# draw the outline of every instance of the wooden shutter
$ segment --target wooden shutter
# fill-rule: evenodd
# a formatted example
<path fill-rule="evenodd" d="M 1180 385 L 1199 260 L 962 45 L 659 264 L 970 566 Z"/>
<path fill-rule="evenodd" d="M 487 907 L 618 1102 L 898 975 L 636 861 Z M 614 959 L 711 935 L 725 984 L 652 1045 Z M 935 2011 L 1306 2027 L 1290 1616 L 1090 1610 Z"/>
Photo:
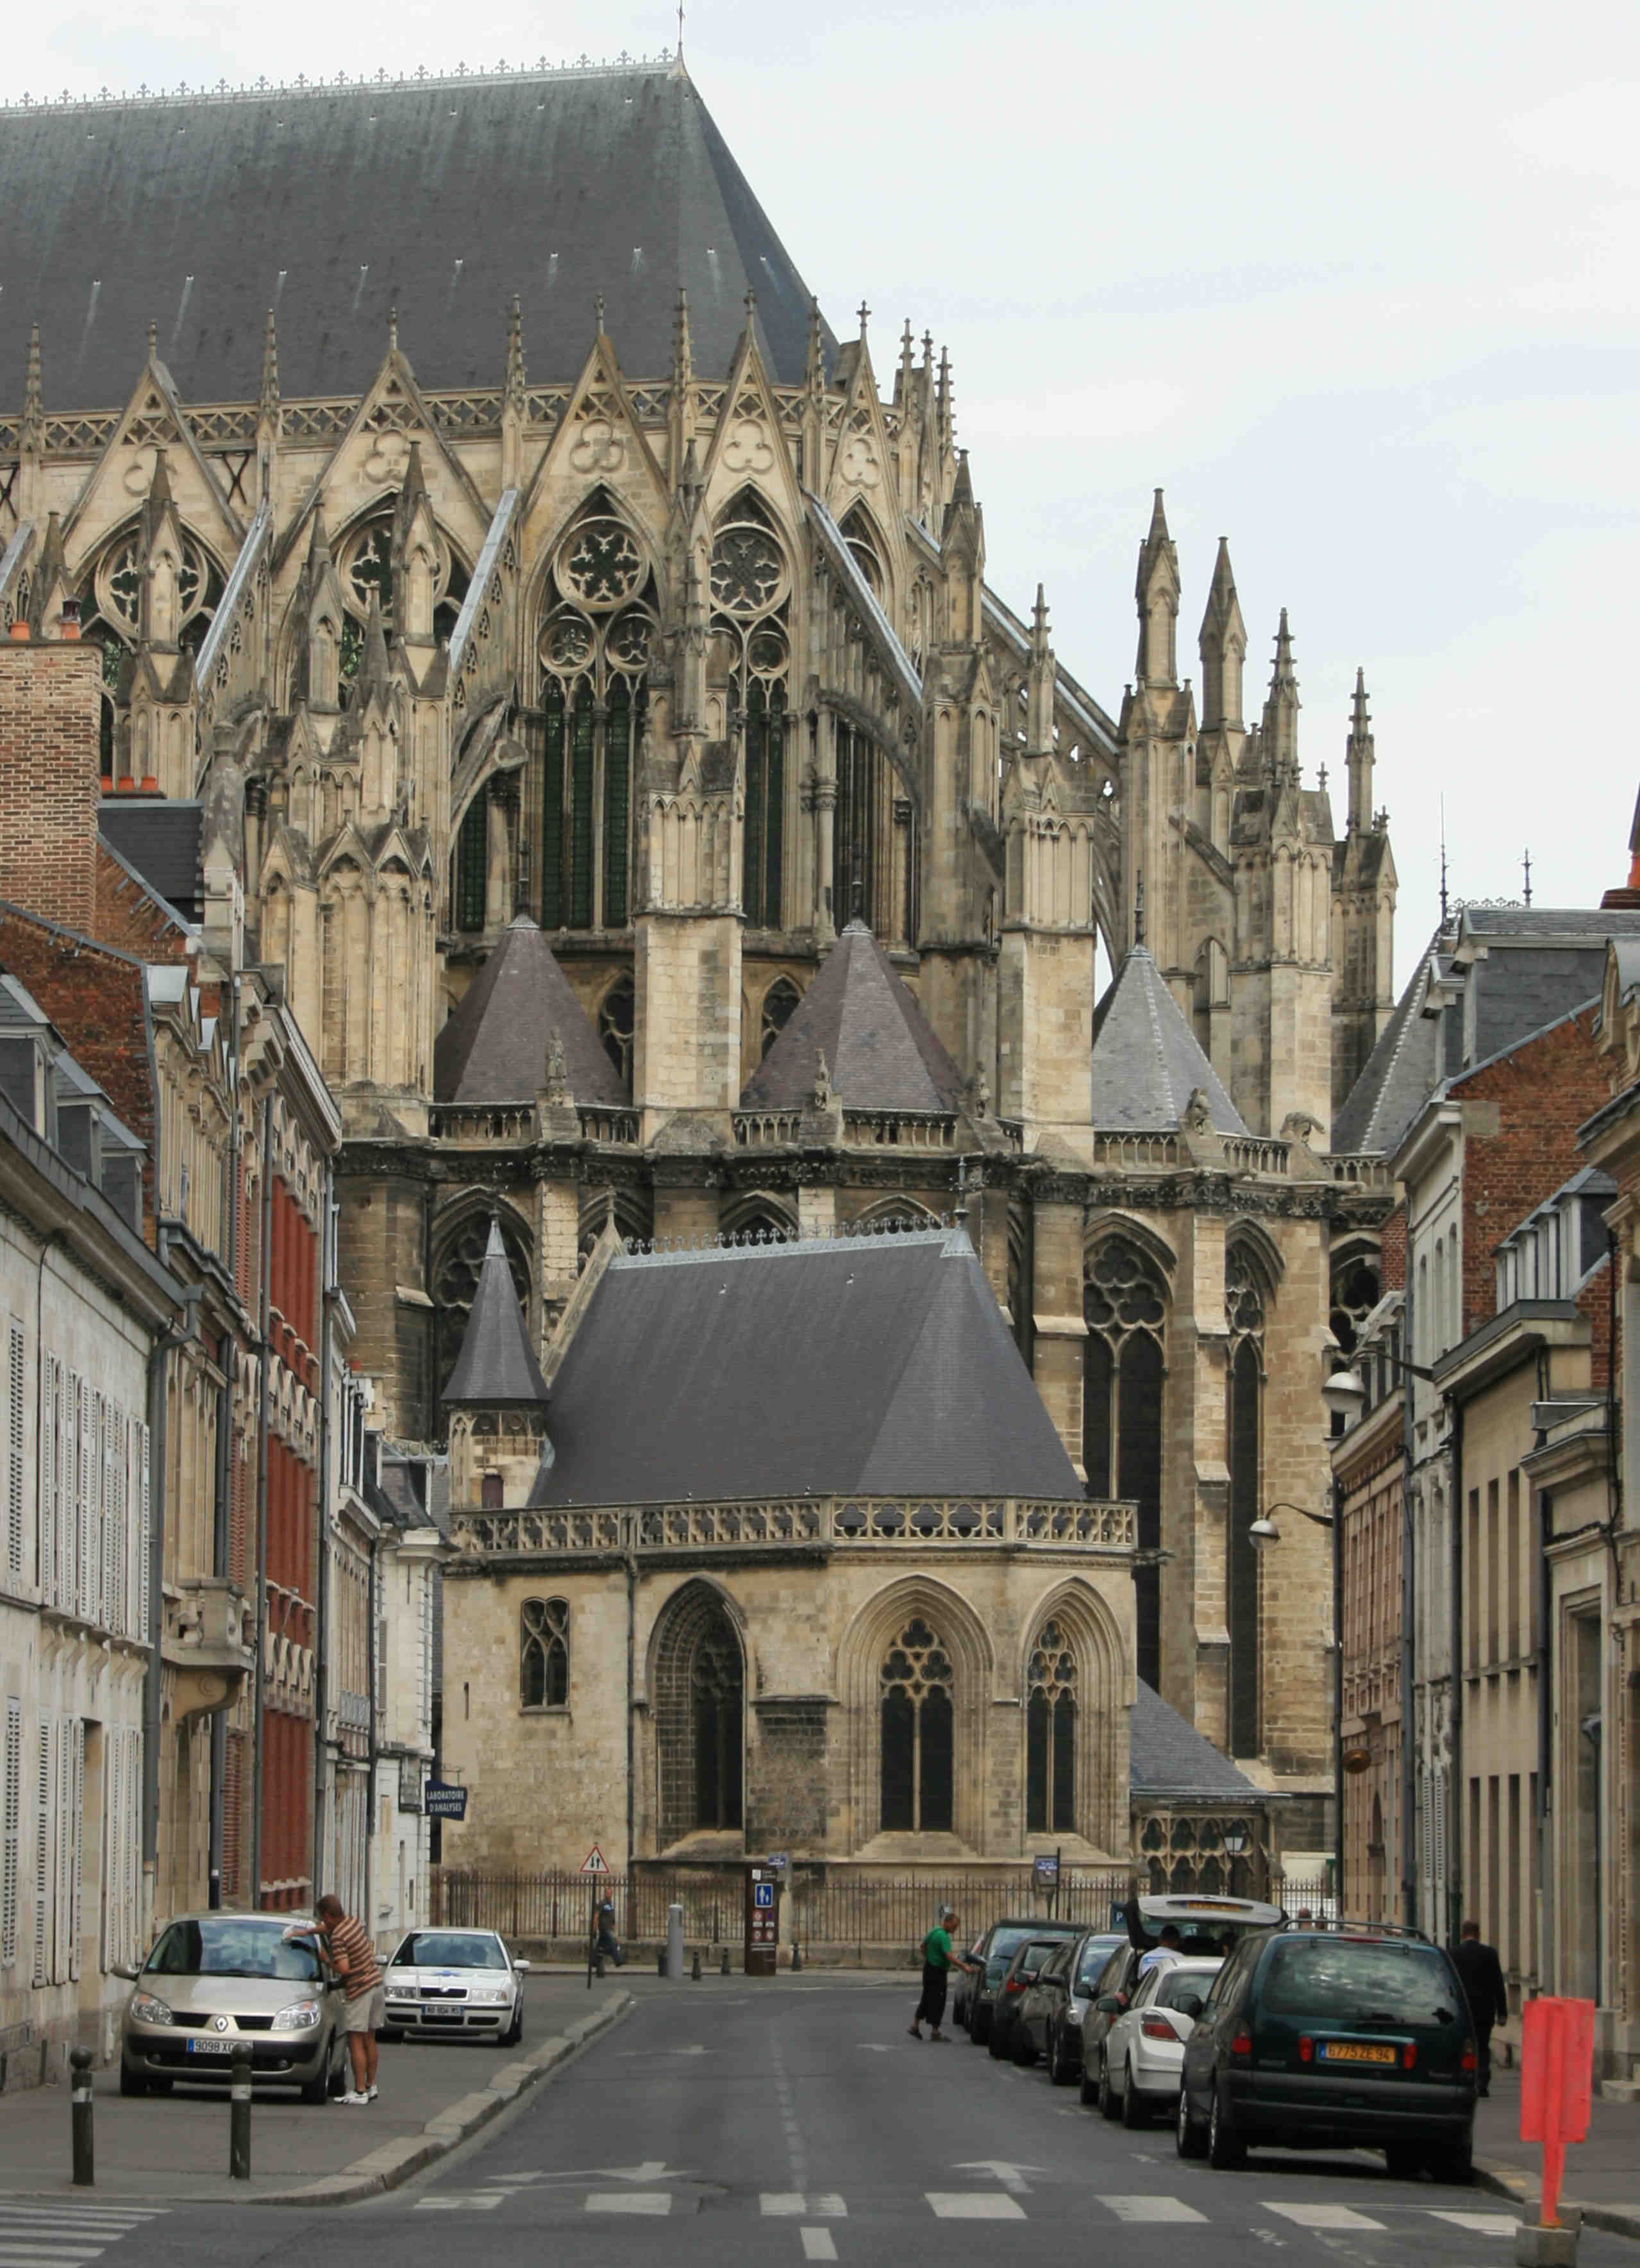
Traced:
<path fill-rule="evenodd" d="M 89 1380 L 80 1379 L 77 1388 L 77 1529 L 79 1557 L 77 1593 L 80 1617 L 88 1621 L 95 1618 L 99 1580 L 98 1543 L 93 1523 L 93 1494 L 92 1393 Z"/>
<path fill-rule="evenodd" d="M 7 1566 L 13 1581 L 20 1584 L 25 1573 L 24 1459 L 26 1431 L 26 1345 L 23 1323 L 14 1315 L 10 1320 L 9 1374 L 9 1420 L 7 1438 Z"/>
<path fill-rule="evenodd" d="M 84 1841 L 84 1794 L 85 1720 L 77 1719 L 65 1721 L 70 1771 L 68 1783 L 69 1809 L 59 1837 L 69 1857 L 67 1911 L 68 1948 L 67 1974 L 69 1981 L 77 1981 L 80 1976 Z"/>
<path fill-rule="evenodd" d="M 33 1984 L 40 1988 L 52 1981 L 55 1904 L 55 1845 L 53 1829 L 55 1815 L 54 1724 L 43 1713 L 39 1722 L 36 1796 L 35 1898 Z"/>
<path fill-rule="evenodd" d="M 37 1584 L 47 1602 L 55 1602 L 56 1534 L 57 1445 L 55 1425 L 58 1389 L 58 1366 L 55 1358 L 42 1352 L 40 1358 L 45 1368 L 43 1419 L 39 1446 L 38 1529 Z"/>
<path fill-rule="evenodd" d="M 20 1783 L 22 1756 L 21 1703 L 18 1698 L 8 1698 L 6 1705 L 4 1766 L 4 1789 L 0 1795 L 4 1807 L 4 1839 L 0 1845 L 0 1967 L 13 1967 L 18 1954 L 19 1876 Z"/>
<path fill-rule="evenodd" d="M 146 1424 L 134 1424 L 133 1431 L 139 1469 L 137 1482 L 139 1516 L 137 1524 L 139 1627 L 136 1635 L 143 1644 L 151 1643 L 150 1551 L 151 1534 L 150 1431 Z"/>

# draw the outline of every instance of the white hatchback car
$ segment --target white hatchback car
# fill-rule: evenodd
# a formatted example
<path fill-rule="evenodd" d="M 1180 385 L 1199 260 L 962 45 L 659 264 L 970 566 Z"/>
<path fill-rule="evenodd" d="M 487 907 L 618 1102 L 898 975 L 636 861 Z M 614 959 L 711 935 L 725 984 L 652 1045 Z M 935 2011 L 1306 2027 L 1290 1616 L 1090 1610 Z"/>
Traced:
<path fill-rule="evenodd" d="M 1113 2021 L 1107 2041 L 1100 2106 L 1107 2117 L 1119 2116 L 1129 2129 L 1144 2124 L 1151 2110 L 1173 2111 L 1180 2089 L 1185 2044 L 1223 1961 L 1216 1959 L 1162 1959 L 1142 1978 L 1130 2007 Z"/>
<path fill-rule="evenodd" d="M 382 2038 L 486 2038 L 501 2046 L 517 2045 L 523 2033 L 523 1980 L 530 1963 L 511 1958 L 499 1933 L 486 1930 L 430 1927 L 406 1933 L 385 1966 L 386 2014 Z"/>

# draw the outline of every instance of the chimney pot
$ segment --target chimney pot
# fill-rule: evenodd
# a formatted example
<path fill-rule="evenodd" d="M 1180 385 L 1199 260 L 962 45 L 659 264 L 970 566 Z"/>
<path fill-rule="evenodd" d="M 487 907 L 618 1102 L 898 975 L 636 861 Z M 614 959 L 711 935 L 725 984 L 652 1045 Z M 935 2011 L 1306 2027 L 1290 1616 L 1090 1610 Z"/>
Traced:
<path fill-rule="evenodd" d="M 60 638 L 65 642 L 75 642 L 80 638 L 80 605 L 77 598 L 65 597 L 61 604 L 59 623 Z"/>
<path fill-rule="evenodd" d="M 10 627 L 10 637 L 13 642 L 28 642 L 30 631 L 27 621 L 25 617 L 19 616 L 13 620 Z"/>

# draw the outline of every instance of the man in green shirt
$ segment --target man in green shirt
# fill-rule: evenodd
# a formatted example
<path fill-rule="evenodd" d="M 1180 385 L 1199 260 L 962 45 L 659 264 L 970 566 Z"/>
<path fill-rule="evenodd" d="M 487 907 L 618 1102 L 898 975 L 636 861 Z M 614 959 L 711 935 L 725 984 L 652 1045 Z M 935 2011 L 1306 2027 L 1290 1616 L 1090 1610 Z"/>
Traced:
<path fill-rule="evenodd" d="M 945 1908 L 935 1926 L 927 1933 L 922 1945 L 923 1962 L 922 1993 L 909 2035 L 920 2041 L 923 2036 L 920 2027 L 925 2017 L 931 2023 L 931 2040 L 943 2043 L 949 2037 L 941 2029 L 945 2004 L 950 1970 L 955 1966 L 971 1970 L 977 1965 L 953 1950 L 951 1933 L 959 1919 L 955 1909 Z"/>

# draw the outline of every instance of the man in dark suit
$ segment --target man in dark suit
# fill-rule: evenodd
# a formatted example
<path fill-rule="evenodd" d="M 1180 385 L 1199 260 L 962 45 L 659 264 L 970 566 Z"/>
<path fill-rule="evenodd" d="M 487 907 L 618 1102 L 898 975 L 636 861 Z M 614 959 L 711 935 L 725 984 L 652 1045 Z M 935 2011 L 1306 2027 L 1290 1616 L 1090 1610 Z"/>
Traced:
<path fill-rule="evenodd" d="M 1460 1942 L 1452 1955 L 1466 1996 L 1475 2031 L 1478 2060 L 1477 2093 L 1483 2097 L 1489 2093 L 1491 2031 L 1495 2023 L 1508 2020 L 1506 1988 L 1497 1949 L 1482 1942 L 1479 1923 L 1467 1919 L 1461 1924 Z"/>

